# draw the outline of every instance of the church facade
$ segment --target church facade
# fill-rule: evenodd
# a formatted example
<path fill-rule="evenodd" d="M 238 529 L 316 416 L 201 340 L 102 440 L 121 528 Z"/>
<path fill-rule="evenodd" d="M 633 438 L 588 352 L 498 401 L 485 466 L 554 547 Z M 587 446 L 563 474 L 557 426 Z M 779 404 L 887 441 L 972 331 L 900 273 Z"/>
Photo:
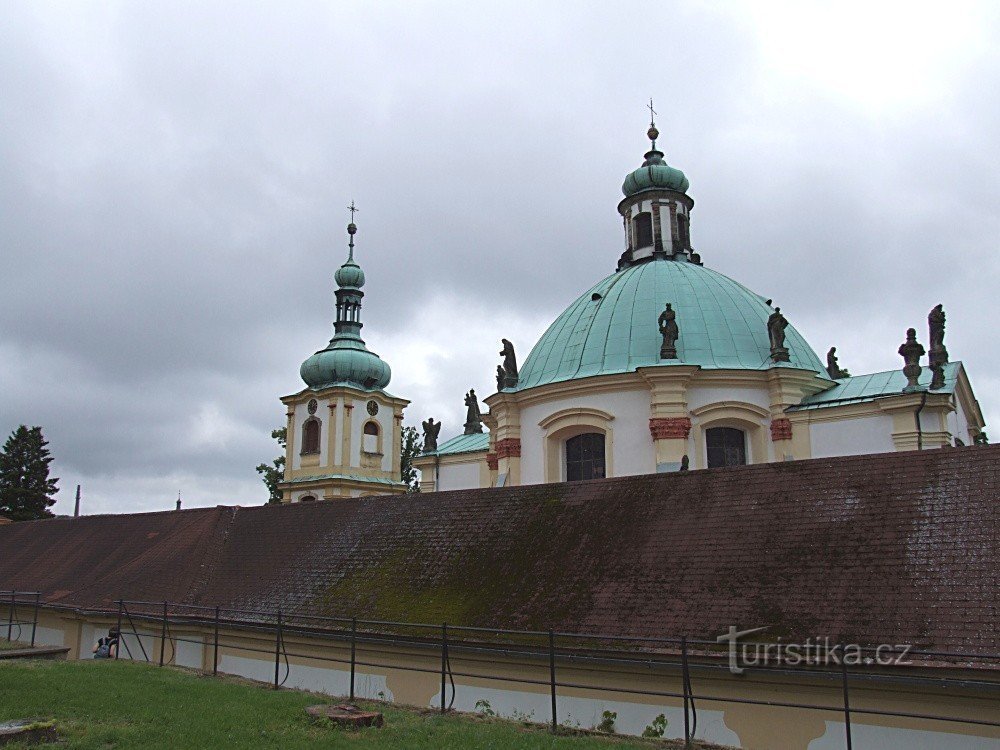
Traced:
<path fill-rule="evenodd" d="M 940 305 L 931 311 L 928 367 L 920 365 L 924 350 L 912 328 L 899 352 L 906 366 L 897 370 L 852 376 L 840 368 L 832 348 L 825 363 L 771 301 L 705 265 L 691 244 L 691 199 L 685 174 L 668 164 L 656 146 L 657 130 L 652 122 L 648 135 L 652 143 L 641 166 L 626 177 L 618 210 L 622 218 L 625 248 L 614 271 L 580 295 L 546 330 L 519 369 L 511 342 L 503 341 L 503 364 L 497 368 L 497 391 L 484 399 L 488 409 L 482 414 L 474 393 L 466 394 L 468 413 L 463 433 L 438 444 L 439 423 L 424 421 L 425 450 L 413 463 L 421 472 L 423 491 L 557 482 L 834 456 L 938 448 L 984 441 L 984 420 L 962 363 L 950 361 L 944 343 L 944 312 Z"/>
<path fill-rule="evenodd" d="M 348 227 L 350 255 L 334 276 L 337 284 L 335 334 L 326 347 L 316 352 L 301 364 L 300 374 L 307 388 L 281 399 L 287 410 L 285 480 L 279 484 L 283 502 L 306 502 L 324 499 L 403 493 L 407 487 L 401 480 L 401 439 L 403 411 L 409 402 L 386 391 L 391 375 L 390 366 L 367 348 L 361 336 L 361 308 L 366 275 L 354 259 L 354 238 L 358 228 L 352 221 Z"/>

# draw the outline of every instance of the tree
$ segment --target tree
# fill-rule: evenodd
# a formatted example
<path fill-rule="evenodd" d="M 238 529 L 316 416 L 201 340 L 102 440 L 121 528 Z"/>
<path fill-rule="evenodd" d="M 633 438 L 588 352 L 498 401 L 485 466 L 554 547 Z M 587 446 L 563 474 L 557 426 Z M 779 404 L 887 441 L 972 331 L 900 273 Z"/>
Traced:
<path fill-rule="evenodd" d="M 400 451 L 401 461 L 401 480 L 407 485 L 407 493 L 420 492 L 417 471 L 412 464 L 412 460 L 422 452 L 422 442 L 419 438 L 417 429 L 411 426 L 405 426 L 402 431 Z"/>
<path fill-rule="evenodd" d="M 256 470 L 261 476 L 269 492 L 268 504 L 280 503 L 282 499 L 282 492 L 277 486 L 284 478 L 284 468 L 286 459 L 284 451 L 286 446 L 287 434 L 287 427 L 282 427 L 271 431 L 271 437 L 277 441 L 283 452 L 273 460 L 273 465 L 262 463 L 257 466 Z"/>
<path fill-rule="evenodd" d="M 54 504 L 58 478 L 49 478 L 49 465 L 53 460 L 47 448 L 48 443 L 43 437 L 41 427 L 20 425 L 8 438 L 0 455 L 0 513 L 16 521 L 50 518 L 54 515 L 47 509 Z"/>

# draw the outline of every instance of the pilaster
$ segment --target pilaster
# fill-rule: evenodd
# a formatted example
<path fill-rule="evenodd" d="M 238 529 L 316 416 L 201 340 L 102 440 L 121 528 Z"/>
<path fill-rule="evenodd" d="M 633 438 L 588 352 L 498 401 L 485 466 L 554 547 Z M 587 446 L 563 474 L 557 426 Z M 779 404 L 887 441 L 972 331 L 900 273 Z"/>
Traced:
<path fill-rule="evenodd" d="M 684 456 L 689 455 L 689 437 L 692 423 L 688 411 L 687 391 L 693 376 L 700 368 L 692 365 L 672 365 L 663 367 L 641 368 L 637 371 L 650 388 L 650 410 L 649 428 L 653 443 L 657 472 L 675 471 L 681 468 Z"/>

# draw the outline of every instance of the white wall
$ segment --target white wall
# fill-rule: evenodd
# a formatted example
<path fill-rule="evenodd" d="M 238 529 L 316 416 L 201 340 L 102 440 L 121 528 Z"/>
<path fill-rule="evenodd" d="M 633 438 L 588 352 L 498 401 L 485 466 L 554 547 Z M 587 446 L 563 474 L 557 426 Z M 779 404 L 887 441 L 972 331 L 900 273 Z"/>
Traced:
<path fill-rule="evenodd" d="M 687 395 L 689 412 L 709 404 L 727 401 L 734 401 L 752 404 L 766 410 L 770 410 L 770 399 L 767 387 L 763 386 L 759 388 L 735 388 L 701 387 L 690 387 Z"/>
<path fill-rule="evenodd" d="M 955 411 L 949 414 L 947 419 L 948 427 L 953 439 L 957 437 L 966 445 L 971 444 L 972 440 L 969 434 L 969 427 L 967 418 L 957 398 L 953 396 L 953 403 L 955 406 Z"/>
<path fill-rule="evenodd" d="M 610 413 L 615 417 L 610 424 L 613 434 L 613 476 L 655 473 L 655 451 L 649 429 L 650 397 L 648 390 L 643 389 L 557 399 L 525 408 L 521 412 L 521 484 L 544 483 L 544 430 L 539 426 L 539 422 L 556 412 L 575 407 L 583 407 L 597 409 Z"/>
<path fill-rule="evenodd" d="M 468 463 L 441 465 L 438 471 L 438 478 L 437 491 L 450 490 L 480 488 L 480 461 L 473 461 Z"/>
<path fill-rule="evenodd" d="M 811 453 L 813 458 L 888 452 L 893 452 L 895 448 L 892 438 L 893 420 L 889 415 L 877 415 L 831 422 L 819 422 L 810 424 Z"/>

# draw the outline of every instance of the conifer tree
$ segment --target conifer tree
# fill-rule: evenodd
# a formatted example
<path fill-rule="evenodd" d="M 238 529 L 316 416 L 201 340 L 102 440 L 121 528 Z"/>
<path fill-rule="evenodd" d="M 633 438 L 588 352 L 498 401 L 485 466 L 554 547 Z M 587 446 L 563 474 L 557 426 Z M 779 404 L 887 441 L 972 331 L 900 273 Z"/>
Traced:
<path fill-rule="evenodd" d="M 53 517 L 48 508 L 55 503 L 54 495 L 57 490 L 58 478 L 49 478 L 49 465 L 52 460 L 40 427 L 28 427 L 21 424 L 8 438 L 0 455 L 0 514 L 16 521 L 30 520 Z"/>

